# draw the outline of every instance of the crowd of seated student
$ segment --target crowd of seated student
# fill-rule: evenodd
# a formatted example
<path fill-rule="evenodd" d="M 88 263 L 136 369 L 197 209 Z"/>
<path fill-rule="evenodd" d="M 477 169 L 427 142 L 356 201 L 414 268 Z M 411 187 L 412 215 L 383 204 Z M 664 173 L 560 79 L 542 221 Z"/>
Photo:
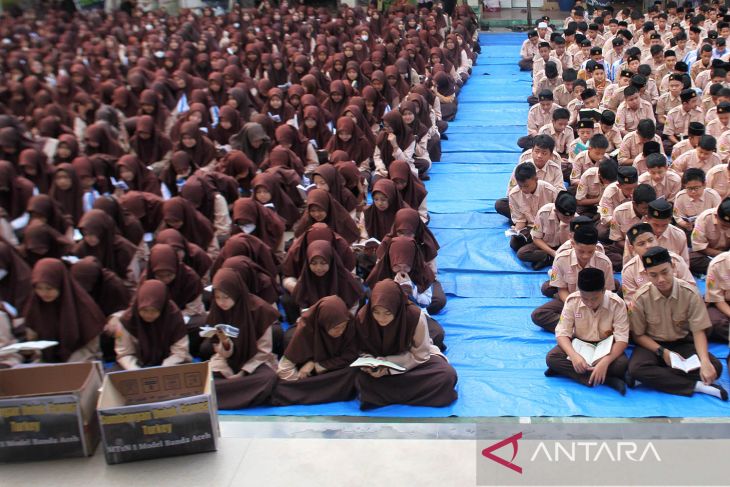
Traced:
<path fill-rule="evenodd" d="M 479 49 L 476 17 L 465 4 L 447 14 L 441 2 L 423 9 L 403 2 L 386 9 L 341 7 L 335 12 L 309 6 L 263 3 L 256 9 L 233 8 L 228 14 L 152 11 L 67 13 L 55 10 L 0 18 L 0 315 L 0 346 L 28 340 L 55 340 L 59 345 L 36 352 L 0 355 L 0 367 L 104 359 L 110 367 L 127 370 L 210 359 L 221 408 L 242 408 L 264 404 L 311 404 L 360 398 L 363 410 L 393 404 L 445 406 L 456 400 L 456 373 L 443 354 L 448 337 L 434 317 L 447 303 L 435 266 L 439 246 L 430 230 L 425 184 L 432 161 L 440 161 L 441 141 L 458 108 L 456 95 L 468 80 Z M 397 367 L 349 367 L 359 356 L 387 360 Z M 219 331 L 203 339 L 200 326 L 233 325 L 239 333 Z"/>
<path fill-rule="evenodd" d="M 723 370 L 719 361 L 708 351 L 708 340 L 728 344 L 730 280 L 727 264 L 730 253 L 730 52 L 725 47 L 730 37 L 730 10 L 716 2 L 695 3 L 657 2 L 647 10 L 594 7 L 590 13 L 578 2 L 560 30 L 543 19 L 523 43 L 519 68 L 532 72 L 533 86 L 525 135 L 517 143 L 523 150 L 510 181 L 507 197 L 497 201 L 496 211 L 510 219 L 513 230 L 510 243 L 518 258 L 537 270 L 549 268 L 549 279 L 542 285 L 542 293 L 551 300 L 535 309 L 531 318 L 536 325 L 556 335 L 557 346 L 548 353 L 546 376 L 563 375 L 589 386 L 605 383 L 623 394 L 637 383 L 672 394 L 706 393 L 727 401 L 728 393 L 716 382 Z M 572 346 L 573 338 L 594 344 L 613 336 L 611 352 L 591 365 Z M 687 359 L 696 353 L 701 367 L 687 373 L 671 367 L 676 354 Z M 704 299 L 698 290 L 695 279 L 707 278 Z M 624 350 L 632 342 L 634 352 L 628 360 Z"/>

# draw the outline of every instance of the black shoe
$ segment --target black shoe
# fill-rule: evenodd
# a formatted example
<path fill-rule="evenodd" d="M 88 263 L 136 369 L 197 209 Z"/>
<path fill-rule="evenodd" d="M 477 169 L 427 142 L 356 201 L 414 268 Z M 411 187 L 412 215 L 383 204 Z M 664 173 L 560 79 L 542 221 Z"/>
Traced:
<path fill-rule="evenodd" d="M 710 386 L 719 390 L 721 395 L 721 400 L 725 402 L 729 401 L 728 400 L 728 393 L 721 385 L 717 384 L 710 384 Z"/>
<path fill-rule="evenodd" d="M 559 375 L 560 374 L 558 374 L 550 368 L 547 368 L 544 372 L 544 376 L 547 377 L 555 377 Z"/>
<path fill-rule="evenodd" d="M 534 262 L 530 265 L 533 270 L 540 270 L 545 268 L 551 265 L 553 261 L 552 257 L 548 255 L 546 255 L 542 260 Z"/>
<path fill-rule="evenodd" d="M 626 393 L 626 382 L 616 377 L 607 377 L 605 380 L 605 384 L 613 389 L 617 391 L 624 397 Z"/>

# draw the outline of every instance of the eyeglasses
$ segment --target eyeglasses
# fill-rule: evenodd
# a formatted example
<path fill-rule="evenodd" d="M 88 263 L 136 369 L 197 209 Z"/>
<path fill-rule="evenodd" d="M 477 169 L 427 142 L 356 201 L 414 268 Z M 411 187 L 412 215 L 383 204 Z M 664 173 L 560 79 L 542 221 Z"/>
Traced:
<path fill-rule="evenodd" d="M 691 192 L 695 192 L 702 191 L 704 188 L 704 186 L 689 186 L 685 187 L 686 191 Z"/>

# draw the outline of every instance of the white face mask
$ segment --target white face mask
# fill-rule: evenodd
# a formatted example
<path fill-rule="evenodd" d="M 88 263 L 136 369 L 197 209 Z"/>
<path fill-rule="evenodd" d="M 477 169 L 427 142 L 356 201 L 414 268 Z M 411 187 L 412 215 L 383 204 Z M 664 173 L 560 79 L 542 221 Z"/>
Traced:
<path fill-rule="evenodd" d="M 367 35 L 361 35 L 361 39 L 363 42 L 367 42 L 369 40 L 369 36 Z"/>
<path fill-rule="evenodd" d="M 5 269 L 0 269 L 0 280 L 4 279 L 4 277 L 6 277 L 8 273 L 9 272 Z"/>
<path fill-rule="evenodd" d="M 244 233 L 249 234 L 253 233 L 256 229 L 256 225 L 251 223 L 249 224 L 239 225 L 239 227 Z"/>

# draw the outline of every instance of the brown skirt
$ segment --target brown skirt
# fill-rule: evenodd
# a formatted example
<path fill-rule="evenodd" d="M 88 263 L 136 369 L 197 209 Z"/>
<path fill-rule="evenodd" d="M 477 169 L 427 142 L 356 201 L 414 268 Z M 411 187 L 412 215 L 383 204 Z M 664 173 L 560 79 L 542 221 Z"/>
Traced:
<path fill-rule="evenodd" d="M 346 367 L 341 369 L 295 381 L 279 380 L 274 390 L 271 399 L 271 404 L 275 406 L 281 406 L 299 404 L 317 404 L 344 401 L 348 401 L 354 398 L 356 393 L 355 386 L 355 379 L 358 369 Z"/>
<path fill-rule="evenodd" d="M 400 404 L 422 406 L 441 407 L 449 405 L 457 399 L 457 394 L 454 388 L 457 382 L 457 375 L 455 369 L 442 357 L 438 355 L 432 355 L 428 361 L 402 374 L 374 378 L 365 372 L 359 371 L 356 377 L 356 386 L 359 393 L 361 404 L 361 409 L 365 410 L 392 404 Z"/>
<path fill-rule="evenodd" d="M 260 365 L 253 374 L 232 379 L 218 378 L 214 381 L 219 409 L 240 409 L 262 405 L 266 403 L 270 397 L 276 383 L 277 379 L 276 373 L 269 367 L 265 365 Z"/>

